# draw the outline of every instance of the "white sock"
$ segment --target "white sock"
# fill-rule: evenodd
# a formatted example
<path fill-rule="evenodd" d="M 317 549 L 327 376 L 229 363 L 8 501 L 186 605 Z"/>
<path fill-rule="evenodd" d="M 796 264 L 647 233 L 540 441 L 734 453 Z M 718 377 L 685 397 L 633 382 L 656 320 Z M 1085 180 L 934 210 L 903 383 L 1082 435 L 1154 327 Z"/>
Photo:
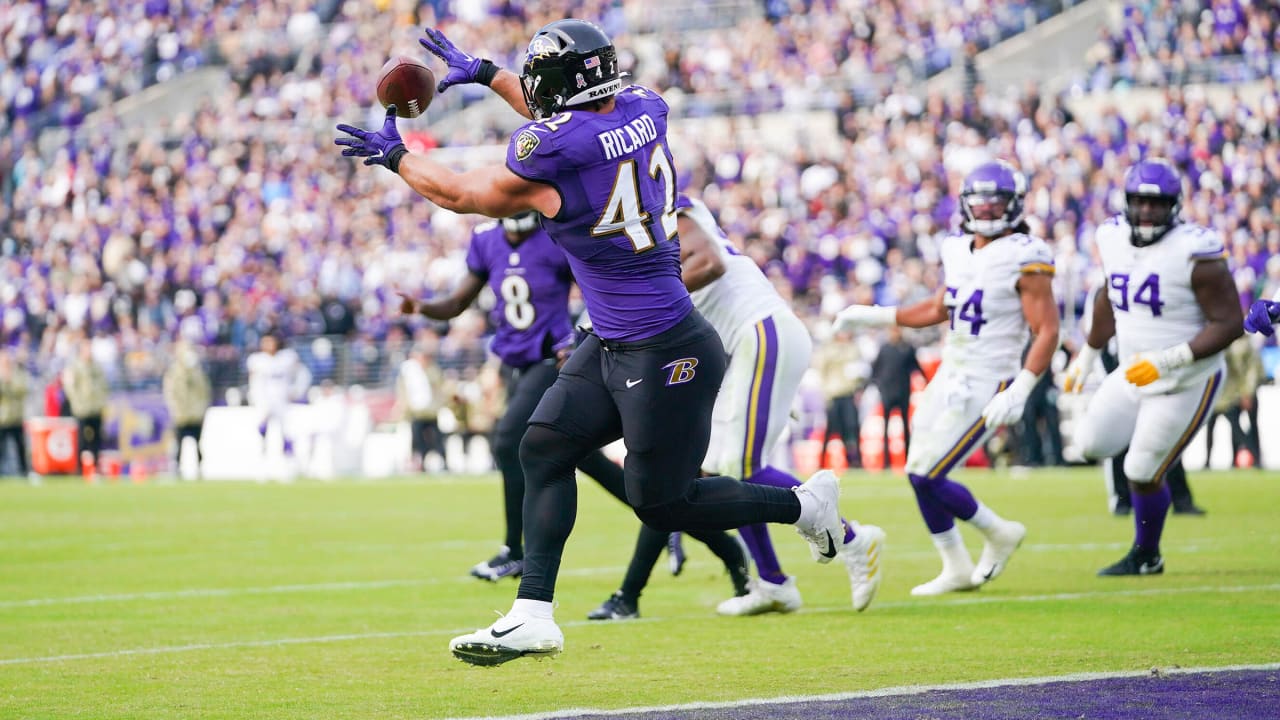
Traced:
<path fill-rule="evenodd" d="M 979 502 L 978 508 L 973 517 L 966 521 L 970 523 L 976 528 L 986 534 L 1005 521 L 988 507 Z"/>
<path fill-rule="evenodd" d="M 519 614 L 541 619 L 553 619 L 553 612 L 554 606 L 552 602 L 527 599 L 516 599 L 513 603 L 510 614 Z"/>
<path fill-rule="evenodd" d="M 943 572 L 948 573 L 971 567 L 972 561 L 963 542 L 961 534 L 958 527 L 954 526 L 946 531 L 932 535 L 933 541 L 943 560 Z"/>

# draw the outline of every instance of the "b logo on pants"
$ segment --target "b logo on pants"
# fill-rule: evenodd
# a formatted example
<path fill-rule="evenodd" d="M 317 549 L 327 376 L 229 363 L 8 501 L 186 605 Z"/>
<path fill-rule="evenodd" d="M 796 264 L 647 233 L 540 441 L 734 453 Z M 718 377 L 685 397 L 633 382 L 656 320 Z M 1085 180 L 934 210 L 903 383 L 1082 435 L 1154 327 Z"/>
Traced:
<path fill-rule="evenodd" d="M 695 369 L 698 363 L 698 358 L 686 358 L 674 361 L 664 366 L 663 369 L 669 370 L 669 376 L 666 385 L 670 386 L 687 383 L 695 377 Z"/>

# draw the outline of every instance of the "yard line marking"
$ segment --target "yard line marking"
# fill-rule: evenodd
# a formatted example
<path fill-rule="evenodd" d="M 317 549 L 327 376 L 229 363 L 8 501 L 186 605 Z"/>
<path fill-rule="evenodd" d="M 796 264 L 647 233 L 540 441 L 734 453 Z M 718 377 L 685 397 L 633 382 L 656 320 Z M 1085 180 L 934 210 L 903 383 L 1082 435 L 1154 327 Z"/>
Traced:
<path fill-rule="evenodd" d="M 209 650 L 315 644 L 376 639 L 391 639 L 415 637 L 449 636 L 470 632 L 475 628 L 463 628 L 347 634 L 268 640 L 207 643 L 127 649 L 102 652 L 0 659 L 0 666 L 63 662 L 68 661 L 165 654 Z M 982 604 L 1069 601 L 1102 597 L 1140 596 L 1203 593 L 1231 593 L 1273 591 L 1280 590 L 1280 583 L 1251 586 L 1209 586 L 1067 593 L 1021 596 L 999 596 L 983 598 L 968 598 L 939 602 L 923 600 L 882 603 L 876 607 L 896 608 Z M 707 614 L 701 612 L 635 619 L 630 624 L 655 624 L 676 621 L 708 619 Z M 849 607 L 843 604 L 805 608 L 800 612 L 817 613 L 849 612 Z M 604 627 L 599 621 L 577 620 L 559 622 L 560 627 Z"/>
<path fill-rule="evenodd" d="M 672 705 L 624 708 L 608 710 L 589 708 L 564 709 L 540 713 L 494 717 L 489 715 L 483 720 L 551 720 L 580 717 L 584 715 L 608 716 L 647 713 L 663 713 L 735 708 L 778 704 L 835 702 L 869 698 L 916 695 L 934 691 L 951 691 L 1039 685 L 1062 682 L 1079 682 L 1148 676 L 1154 673 L 1173 675 L 1246 671 L 1267 671 L 1280 669 L 1280 663 L 1188 668 L 1156 668 L 1145 670 L 1076 673 L 1062 675 L 1025 678 L 1011 678 L 936 685 L 907 685 L 871 690 L 808 696 L 786 696 L 715 702 L 700 702 Z M 480 720 L 474 716 L 463 718 L 451 718 L 447 720 Z"/>
<path fill-rule="evenodd" d="M 198 588 L 167 591 L 38 598 L 19 600 L 0 601 L 0 609 L 38 606 L 116 602 L 126 602 L 138 600 L 162 600 L 186 598 L 202 598 L 311 592 L 341 591 L 436 585 L 454 583 L 475 585 L 480 582 L 469 576 L 450 576 L 443 578 L 398 579 L 375 581 L 357 581 L 229 588 Z M 562 576 L 589 576 L 623 572 L 626 568 L 619 567 L 587 568 L 560 572 Z"/>
<path fill-rule="evenodd" d="M 234 588 L 202 588 L 166 591 L 41 598 L 24 600 L 0 601 L 0 608 L 28 607 L 69 604 L 82 604 L 108 602 L 125 602 L 137 600 L 158 600 L 186 598 L 224 597 L 238 595 L 258 595 L 301 592 L 319 592 L 335 590 L 361 590 L 431 584 L 425 579 L 356 582 L 341 582 Z"/>

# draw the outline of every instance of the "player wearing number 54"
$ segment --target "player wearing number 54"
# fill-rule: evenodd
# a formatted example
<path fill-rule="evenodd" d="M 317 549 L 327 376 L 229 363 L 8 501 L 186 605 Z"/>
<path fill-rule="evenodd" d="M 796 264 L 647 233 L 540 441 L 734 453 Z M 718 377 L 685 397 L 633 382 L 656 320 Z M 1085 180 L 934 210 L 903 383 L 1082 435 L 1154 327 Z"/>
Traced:
<path fill-rule="evenodd" d="M 1058 343 L 1059 317 L 1052 291 L 1053 254 L 1044 241 L 1028 234 L 1023 211 L 1027 183 L 1023 175 L 1009 164 L 999 161 L 980 165 L 964 179 L 960 197 L 964 232 L 944 239 L 940 251 L 947 286 L 933 297 L 903 308 L 854 305 L 836 314 L 836 331 L 868 326 L 924 327 L 949 322 L 940 366 L 913 414 L 906 468 L 923 519 L 941 556 L 943 569 L 937 577 L 912 589 L 912 595 L 927 596 L 974 589 L 998 577 L 1025 536 L 1026 528 L 1020 523 L 1000 518 L 992 509 L 977 501 L 969 489 L 947 476 L 999 426 L 1016 423 L 1039 376 L 1046 371 Z M 958 518 L 971 524 L 985 536 L 984 549 L 975 567 L 954 520 Z M 1025 361 L 1021 360 L 1029 333 L 1035 335 Z"/>
<path fill-rule="evenodd" d="M 530 121 L 511 135 L 505 163 L 458 173 L 424 155 L 406 152 L 392 107 L 377 133 L 341 124 L 343 153 L 388 168 L 430 201 L 455 212 L 505 217 L 536 209 L 549 236 L 564 252 L 594 324 L 593 331 L 573 353 L 534 410 L 518 449 L 525 477 L 523 574 L 512 610 L 489 627 L 452 639 L 449 649 L 460 661 L 491 666 L 522 657 L 554 655 L 562 650 L 565 638 L 553 618 L 554 591 L 563 549 L 577 516 L 575 466 L 598 448 L 620 439 L 626 440 L 625 498 L 641 521 L 659 531 L 732 529 L 760 522 L 794 523 L 820 562 L 833 560 L 844 531 L 838 507 L 839 481 L 826 471 L 795 490 L 743 483 L 728 477 L 697 478 L 710 438 L 712 409 L 727 366 L 724 347 L 714 328 L 696 312 L 682 280 L 677 236 L 676 173 L 666 136 L 668 105 L 658 94 L 639 86 L 626 87 L 613 43 L 596 25 L 573 19 L 553 22 L 537 31 L 530 42 L 520 77 L 462 52 L 437 30 L 429 30 L 422 45 L 448 65 L 451 84 L 476 82 L 487 85 Z"/>
<path fill-rule="evenodd" d="M 1114 457 L 1128 448 L 1123 470 L 1129 479 L 1136 533 L 1133 548 L 1123 559 L 1099 572 L 1105 576 L 1162 574 L 1164 565 L 1159 543 L 1172 496 L 1163 478 L 1211 411 L 1222 384 L 1225 367 L 1223 352 L 1243 332 L 1241 311 L 1222 236 L 1209 229 L 1178 219 L 1183 183 L 1178 171 L 1164 159 L 1146 159 L 1128 169 L 1125 179 L 1125 212 L 1100 225 L 1095 236 L 1107 290 L 1096 295 L 1088 341 L 1066 370 L 1064 390 L 1078 393 L 1097 363 L 1100 351 L 1114 334 L 1118 345 L 1119 367 L 1103 380 L 1078 426 L 1077 445 L 1088 458 Z"/>

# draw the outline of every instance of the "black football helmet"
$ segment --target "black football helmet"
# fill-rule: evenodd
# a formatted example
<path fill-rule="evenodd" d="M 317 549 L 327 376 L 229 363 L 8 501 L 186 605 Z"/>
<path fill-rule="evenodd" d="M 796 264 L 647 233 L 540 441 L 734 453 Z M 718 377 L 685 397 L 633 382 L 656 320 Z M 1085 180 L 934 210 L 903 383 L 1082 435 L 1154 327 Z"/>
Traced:
<path fill-rule="evenodd" d="M 525 101 L 534 119 L 545 119 L 565 108 L 605 99 L 617 93 L 622 88 L 622 77 L 619 71 L 616 51 L 607 35 L 595 24 L 575 19 L 566 19 L 550 23 L 536 32 L 529 45 L 521 78 Z"/>

